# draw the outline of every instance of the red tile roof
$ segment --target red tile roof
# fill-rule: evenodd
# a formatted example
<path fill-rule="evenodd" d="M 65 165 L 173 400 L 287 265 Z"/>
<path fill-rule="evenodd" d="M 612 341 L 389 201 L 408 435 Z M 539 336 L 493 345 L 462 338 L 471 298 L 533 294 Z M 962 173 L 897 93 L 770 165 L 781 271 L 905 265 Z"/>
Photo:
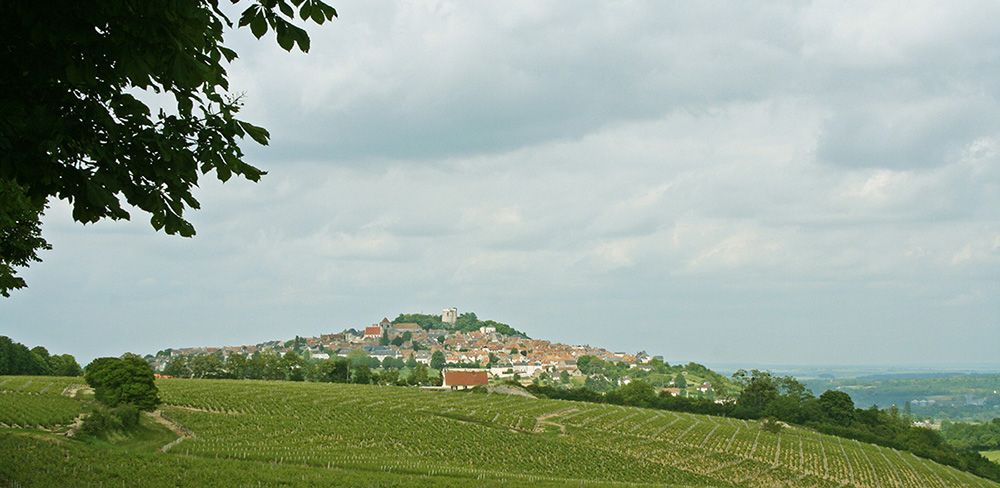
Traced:
<path fill-rule="evenodd" d="M 447 369 L 443 372 L 444 376 L 443 386 L 449 387 L 452 386 L 471 386 L 484 385 L 488 384 L 488 379 L 486 371 L 474 370 L 457 370 Z"/>
<path fill-rule="evenodd" d="M 382 333 L 381 327 L 377 326 L 366 326 L 364 333 L 365 336 L 380 336 Z"/>

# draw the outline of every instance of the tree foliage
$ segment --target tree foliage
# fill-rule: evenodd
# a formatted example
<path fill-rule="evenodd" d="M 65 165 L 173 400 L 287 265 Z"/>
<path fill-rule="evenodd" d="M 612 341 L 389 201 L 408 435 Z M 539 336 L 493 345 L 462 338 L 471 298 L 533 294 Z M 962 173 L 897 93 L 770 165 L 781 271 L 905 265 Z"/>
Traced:
<path fill-rule="evenodd" d="M 15 342 L 7 336 L 0 336 L 0 375 L 42 375 L 65 376 L 78 376 L 82 374 L 81 368 L 74 357 L 68 354 L 50 355 L 46 348 L 37 346 L 29 350 L 25 345 Z"/>
<path fill-rule="evenodd" d="M 37 251 L 49 248 L 40 232 L 40 216 L 51 197 L 68 201 L 74 219 L 82 223 L 131 218 L 129 207 L 150 215 L 150 224 L 157 230 L 188 237 L 196 234 L 184 211 L 200 207 L 192 192 L 200 177 L 211 172 L 224 183 L 235 175 L 256 182 L 265 172 L 247 163 L 239 142 L 247 138 L 266 146 L 270 136 L 266 130 L 236 117 L 243 103 L 229 87 L 226 68 L 238 55 L 223 43 L 223 33 L 235 23 L 220 9 L 219 0 L 172 2 L 126 0 L 110 2 L 6 2 L 0 21 L 0 63 L 7 68 L 0 72 L 0 225 L 0 295 L 26 285 L 13 269 L 38 260 Z M 250 4 L 238 19 L 238 27 L 247 27 L 259 39 L 271 30 L 282 49 L 308 52 L 310 45 L 306 31 L 294 24 L 309 21 L 321 24 L 336 17 L 336 10 L 320 0 L 258 0 Z M 164 107 L 154 111 L 144 100 L 156 96 Z"/>
<path fill-rule="evenodd" d="M 131 354 L 127 354 L 120 358 L 108 357 L 96 359 L 88 365 L 85 371 L 85 380 L 95 391 L 95 398 L 102 403 L 110 407 L 116 407 L 123 404 L 131 404 L 141 410 L 153 410 L 159 405 L 160 401 L 157 388 L 155 384 L 153 370 L 145 360 L 138 356 Z"/>
<path fill-rule="evenodd" d="M 431 358 L 430 364 L 431 368 L 435 369 L 440 370 L 445 367 L 446 363 L 446 358 L 442 351 L 438 350 L 433 352 Z"/>
<path fill-rule="evenodd" d="M 509 336 L 514 336 L 528 338 L 526 334 L 513 328 L 508 324 L 490 320 L 483 321 L 478 319 L 477 315 L 473 312 L 468 312 L 460 315 L 454 325 L 442 322 L 440 316 L 436 315 L 414 313 L 410 314 L 401 314 L 395 318 L 392 322 L 396 324 L 401 323 L 415 323 L 425 330 L 430 329 L 443 329 L 467 332 L 476 331 L 483 327 L 494 327 L 498 333 Z"/>
<path fill-rule="evenodd" d="M 852 399 L 847 393 L 840 391 L 829 390 L 820 395 L 818 401 L 822 414 L 832 422 L 841 425 L 851 425 L 855 417 L 855 407 Z"/>
<path fill-rule="evenodd" d="M 11 290 L 26 287 L 24 279 L 16 275 L 15 267 L 26 267 L 32 262 L 41 261 L 36 252 L 52 248 L 41 236 L 41 225 L 40 218 L 44 209 L 44 203 L 33 201 L 27 196 L 26 188 L 11 180 L 5 180 L 0 172 L 0 296 L 9 297 Z"/>
<path fill-rule="evenodd" d="M 995 418 L 991 421 L 979 424 L 944 422 L 941 427 L 941 434 L 948 442 L 956 447 L 979 450 L 1000 450 L 1000 418 Z"/>
<path fill-rule="evenodd" d="M 119 432 L 133 430 L 139 425 L 140 410 L 136 406 L 126 403 L 113 408 L 109 408 L 101 405 L 97 406 L 84 420 L 81 427 L 81 432 L 86 435 L 98 437 L 103 437 L 113 432 Z"/>

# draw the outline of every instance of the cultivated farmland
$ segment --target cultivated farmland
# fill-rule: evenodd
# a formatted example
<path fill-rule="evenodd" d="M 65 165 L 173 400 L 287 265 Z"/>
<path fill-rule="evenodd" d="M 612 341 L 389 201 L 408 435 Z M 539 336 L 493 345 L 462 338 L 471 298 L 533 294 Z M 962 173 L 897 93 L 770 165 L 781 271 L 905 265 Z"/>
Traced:
<path fill-rule="evenodd" d="M 71 423 L 83 410 L 81 402 L 71 397 L 72 390 L 67 390 L 71 385 L 83 383 L 82 378 L 8 376 L 0 378 L 0 427 L 18 427 L 55 429 Z"/>
<path fill-rule="evenodd" d="M 713 486 L 1000 487 L 994 483 L 906 453 L 791 427 L 776 434 L 764 431 L 755 422 L 653 410 L 502 395 L 428 391 L 410 388 L 308 383 L 217 380 L 159 380 L 165 417 L 189 430 L 190 436 L 171 445 L 167 452 L 129 452 L 114 446 L 95 446 L 73 440 L 42 441 L 22 430 L 0 435 L 0 450 L 15 453 L 0 460 L 0 480 L 16 481 L 19 486 L 46 486 L 46 482 L 70 475 L 83 484 L 105 482 L 105 486 L 131 486 L 152 479 L 185 486 L 202 484 L 236 486 L 283 483 L 306 486 L 339 480 L 344 484 L 379 485 L 548 485 L 597 486 L 632 485 Z M 118 473 L 115 468 L 130 463 L 139 467 Z M 34 456 L 22 455 L 26 446 L 34 446 Z M 104 477 L 117 472 L 111 485 Z"/>

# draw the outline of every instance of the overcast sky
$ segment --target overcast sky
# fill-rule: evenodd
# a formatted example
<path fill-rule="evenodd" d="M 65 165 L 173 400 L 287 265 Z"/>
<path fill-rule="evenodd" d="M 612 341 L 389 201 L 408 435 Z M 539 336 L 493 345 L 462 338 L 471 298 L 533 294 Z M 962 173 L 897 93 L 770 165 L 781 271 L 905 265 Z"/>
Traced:
<path fill-rule="evenodd" d="M 259 183 L 206 181 L 198 193 L 204 209 L 190 215 L 199 234 L 188 240 L 155 233 L 143 214 L 131 221 L 83 226 L 72 221 L 66 204 L 53 202 L 43 231 L 55 248 L 24 273 L 30 288 L 0 302 L 0 332 L 22 342 L 89 358 L 181 346 L 240 344 L 354 328 L 402 312 L 438 312 L 449 305 L 510 324 L 534 337 L 661 354 L 670 362 L 840 364 L 1000 364 L 1000 28 L 1000 4 L 993 2 L 808 3 L 804 2 L 386 2 L 337 0 L 340 20 L 312 29 L 312 53 L 284 53 L 271 36 L 256 42 L 246 29 L 229 33 L 226 41 L 241 54 L 230 70 L 232 87 L 245 93 L 245 118 L 271 129 L 272 146 L 247 151 L 269 174 Z"/>

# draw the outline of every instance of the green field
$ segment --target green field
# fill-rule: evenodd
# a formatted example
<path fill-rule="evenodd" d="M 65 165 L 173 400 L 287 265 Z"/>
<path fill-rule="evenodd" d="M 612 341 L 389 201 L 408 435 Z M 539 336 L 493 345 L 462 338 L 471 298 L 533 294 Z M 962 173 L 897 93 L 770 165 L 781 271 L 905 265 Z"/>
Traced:
<path fill-rule="evenodd" d="M 985 451 L 981 452 L 982 455 L 994 462 L 1000 463 L 1000 449 L 995 451 Z"/>
<path fill-rule="evenodd" d="M 0 377 L 0 427 L 20 427 L 52 430 L 67 426 L 83 411 L 83 403 L 69 396 L 71 392 L 66 390 L 70 385 L 83 383 L 82 378 L 32 377 Z"/>
<path fill-rule="evenodd" d="M 365 486 L 715 486 L 1000 487 L 995 483 L 895 450 L 873 446 L 792 427 L 775 434 L 765 432 L 754 422 L 644 409 L 501 395 L 429 391 L 411 388 L 309 383 L 219 380 L 159 380 L 164 415 L 193 435 L 171 445 L 166 453 L 149 446 L 149 442 L 92 443 L 28 429 L 5 429 L 0 437 L 0 484 L 23 486 L 273 486 L 358 485 Z"/>

